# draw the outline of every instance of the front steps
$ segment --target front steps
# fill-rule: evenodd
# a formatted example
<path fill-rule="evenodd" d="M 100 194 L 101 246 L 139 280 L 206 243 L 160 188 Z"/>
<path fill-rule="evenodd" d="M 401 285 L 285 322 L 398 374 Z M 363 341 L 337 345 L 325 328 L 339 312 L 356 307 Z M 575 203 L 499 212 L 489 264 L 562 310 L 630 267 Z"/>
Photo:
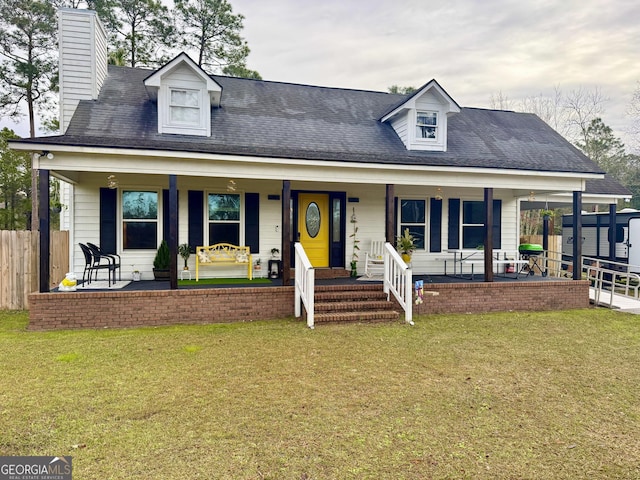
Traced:
<path fill-rule="evenodd" d="M 387 300 L 387 295 L 383 292 L 381 284 L 373 285 L 350 285 L 316 286 L 314 302 L 315 306 L 314 324 L 342 322 L 373 322 L 396 321 L 400 316 L 397 304 Z"/>

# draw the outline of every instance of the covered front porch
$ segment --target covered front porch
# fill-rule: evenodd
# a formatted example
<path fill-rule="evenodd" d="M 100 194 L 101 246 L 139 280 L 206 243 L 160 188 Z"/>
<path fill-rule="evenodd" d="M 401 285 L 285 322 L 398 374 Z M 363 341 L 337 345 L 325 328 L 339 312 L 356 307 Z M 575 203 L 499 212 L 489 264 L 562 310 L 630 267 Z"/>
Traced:
<path fill-rule="evenodd" d="M 63 292 L 35 293 L 30 296 L 30 330 L 91 328 L 116 328 L 187 324 L 246 322 L 295 316 L 295 287 L 289 282 L 284 284 L 282 279 L 274 279 L 267 283 L 248 285 L 178 285 L 178 289 L 170 289 L 169 281 L 146 281 L 132 282 L 120 289 L 84 289 L 80 286 L 76 292 Z M 527 275 L 516 279 L 496 275 L 494 282 L 486 282 L 481 277 L 474 281 L 458 277 L 439 275 L 412 275 L 412 282 L 423 280 L 425 292 L 437 292 L 437 296 L 425 295 L 423 303 L 412 305 L 414 316 L 443 313 L 465 313 L 480 314 L 499 311 L 536 311 L 584 308 L 589 306 L 589 285 L 587 281 L 574 281 L 565 277 L 543 277 L 539 275 Z M 376 292 L 382 293 L 383 287 L 381 282 L 342 276 L 338 278 L 319 278 L 316 282 L 316 291 L 343 295 L 346 291 L 353 296 L 350 303 Z M 401 311 L 394 297 L 388 298 L 394 308 Z M 396 322 L 403 323 L 401 314 Z M 318 326 L 323 322 L 316 320 Z"/>

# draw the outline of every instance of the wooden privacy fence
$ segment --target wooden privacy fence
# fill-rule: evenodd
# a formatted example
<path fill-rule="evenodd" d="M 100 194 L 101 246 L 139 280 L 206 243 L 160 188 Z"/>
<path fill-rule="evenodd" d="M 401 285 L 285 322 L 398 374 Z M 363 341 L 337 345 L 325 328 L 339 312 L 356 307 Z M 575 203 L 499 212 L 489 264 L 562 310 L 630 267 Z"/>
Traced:
<path fill-rule="evenodd" d="M 33 231 L 0 231 L 0 309 L 28 309 L 28 294 L 39 290 L 39 232 Z M 56 287 L 64 277 L 69 267 L 69 236 L 67 231 L 52 231 L 50 239 L 50 287 Z"/>

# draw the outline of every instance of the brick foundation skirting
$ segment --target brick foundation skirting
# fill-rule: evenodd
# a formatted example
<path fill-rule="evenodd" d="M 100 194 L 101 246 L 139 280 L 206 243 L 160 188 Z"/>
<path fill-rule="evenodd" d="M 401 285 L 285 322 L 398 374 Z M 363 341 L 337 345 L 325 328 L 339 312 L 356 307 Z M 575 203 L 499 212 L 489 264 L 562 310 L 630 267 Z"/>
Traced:
<path fill-rule="evenodd" d="M 459 313 L 474 313 L 508 311 L 542 311 L 576 309 L 589 307 L 589 281 L 566 281 L 541 281 L 486 283 L 452 284 L 424 284 L 424 290 L 439 292 L 438 296 L 424 296 L 424 303 L 420 305 L 414 305 L 413 314 Z"/>
<path fill-rule="evenodd" d="M 294 287 L 259 287 L 255 288 L 230 288 L 103 292 L 34 293 L 29 296 L 30 308 L 29 330 L 79 329 L 84 328 L 112 328 L 238 322 L 273 319 L 294 316 Z M 425 290 L 438 291 L 440 296 L 425 296 L 424 303 L 413 307 L 414 314 L 455 313 L 506 311 L 532 311 L 586 308 L 589 304 L 587 281 L 569 281 L 515 282 L 425 285 Z"/>

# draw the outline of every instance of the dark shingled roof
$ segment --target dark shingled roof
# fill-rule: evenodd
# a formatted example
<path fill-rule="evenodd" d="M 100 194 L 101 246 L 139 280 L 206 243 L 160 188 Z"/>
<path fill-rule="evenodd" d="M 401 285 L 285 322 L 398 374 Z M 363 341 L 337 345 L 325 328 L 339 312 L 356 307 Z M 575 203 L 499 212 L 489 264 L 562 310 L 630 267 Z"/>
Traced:
<path fill-rule="evenodd" d="M 109 74 L 97 101 L 81 101 L 65 135 L 23 141 L 63 145 L 107 147 L 280 157 L 304 160 L 326 160 L 431 166 L 495 168 L 580 173 L 602 173 L 600 168 L 536 116 L 532 114 L 462 107 L 461 112 L 448 117 L 448 152 L 408 151 L 389 124 L 377 121 L 381 115 L 402 100 L 403 96 L 377 92 L 320 87 L 217 76 L 211 77 L 223 87 L 221 108 L 213 108 L 211 115 L 211 137 L 157 134 L 157 104 L 149 99 L 142 81 L 152 72 L 148 70 L 109 66 Z"/>
<path fill-rule="evenodd" d="M 627 188 L 619 183 L 608 175 L 607 175 L 602 179 L 590 179 L 586 181 L 585 192 L 587 194 L 602 195 L 618 195 L 623 196 L 627 195 L 631 196 L 632 192 Z"/>

